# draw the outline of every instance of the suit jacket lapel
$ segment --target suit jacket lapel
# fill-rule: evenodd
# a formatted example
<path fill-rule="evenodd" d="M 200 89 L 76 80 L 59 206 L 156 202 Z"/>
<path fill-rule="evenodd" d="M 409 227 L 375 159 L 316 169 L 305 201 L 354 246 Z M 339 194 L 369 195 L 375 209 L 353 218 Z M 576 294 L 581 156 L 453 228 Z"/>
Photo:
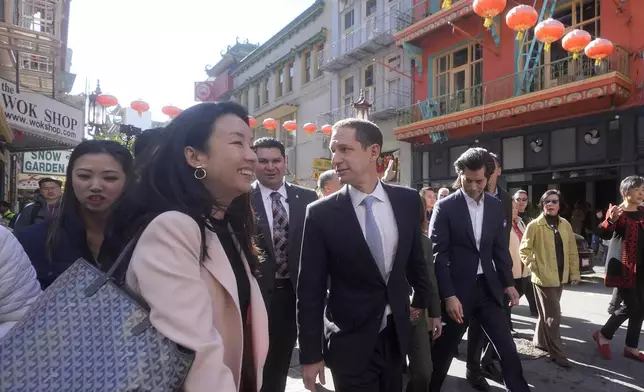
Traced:
<path fill-rule="evenodd" d="M 402 255 L 401 250 L 402 247 L 400 245 L 402 239 L 410 238 L 411 233 L 409 229 L 412 227 L 408 224 L 404 225 L 402 221 L 403 213 L 403 204 L 398 201 L 397 194 L 393 190 L 393 188 L 383 183 L 382 185 L 387 194 L 389 198 L 390 203 L 393 210 L 396 222 L 398 234 L 398 244 L 395 256 L 392 265 L 392 270 L 397 264 Z M 420 220 L 420 216 L 418 219 Z"/>
<path fill-rule="evenodd" d="M 259 186 L 256 183 L 253 188 L 252 199 L 252 203 L 254 207 L 256 216 L 258 217 L 258 225 L 262 235 L 268 252 L 270 257 L 275 260 L 274 250 L 273 245 L 272 236 L 270 230 L 270 226 L 268 221 L 267 212 L 265 209 L 264 204 Z"/>
<path fill-rule="evenodd" d="M 340 211 L 338 222 L 344 226 L 343 231 L 356 236 L 355 240 L 355 244 L 358 248 L 358 254 L 365 255 L 366 261 L 371 267 L 372 272 L 379 277 L 382 283 L 386 284 L 378 267 L 375 260 L 372 255 L 369 247 L 364 236 L 362 228 L 359 222 L 349 193 L 348 186 L 345 185 L 336 195 L 338 202 L 336 205 Z"/>
<path fill-rule="evenodd" d="M 466 230 L 474 248 L 477 249 L 476 240 L 474 234 L 471 216 L 470 217 L 469 207 L 467 203 L 467 199 L 465 197 L 462 190 L 459 193 L 461 199 L 464 207 L 462 210 L 464 215 L 463 221 L 466 225 Z"/>
<path fill-rule="evenodd" d="M 490 198 L 495 196 L 484 194 L 484 208 L 483 221 L 481 237 L 481 246 L 483 246 L 484 242 L 488 237 L 487 232 L 489 230 L 496 230 L 491 225 L 493 215 L 491 210 L 491 206 L 490 202 L 492 201 Z"/>
<path fill-rule="evenodd" d="M 208 245 L 208 255 L 204 262 L 204 266 L 213 276 L 226 290 L 233 299 L 239 311 L 240 308 L 236 280 L 232 267 L 220 241 L 216 234 L 206 230 L 206 242 Z"/>

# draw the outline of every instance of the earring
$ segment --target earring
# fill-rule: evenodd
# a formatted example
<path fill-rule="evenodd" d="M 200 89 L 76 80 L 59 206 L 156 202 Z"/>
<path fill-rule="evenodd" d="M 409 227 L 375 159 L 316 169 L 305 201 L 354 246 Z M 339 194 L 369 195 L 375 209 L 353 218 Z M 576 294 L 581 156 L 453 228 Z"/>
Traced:
<path fill-rule="evenodd" d="M 202 166 L 199 166 L 195 169 L 194 174 L 195 179 L 202 180 L 207 176 L 207 172 L 206 171 Z"/>

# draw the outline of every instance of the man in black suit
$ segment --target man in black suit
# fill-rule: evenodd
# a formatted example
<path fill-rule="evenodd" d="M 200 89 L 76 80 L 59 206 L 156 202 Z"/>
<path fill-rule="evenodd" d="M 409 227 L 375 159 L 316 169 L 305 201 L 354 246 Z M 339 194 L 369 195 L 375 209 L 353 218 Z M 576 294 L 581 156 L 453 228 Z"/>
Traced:
<path fill-rule="evenodd" d="M 519 297 L 514 285 L 507 237 L 504 225 L 505 215 L 500 201 L 485 192 L 489 177 L 493 170 L 493 162 L 488 152 L 481 148 L 470 148 L 459 157 L 454 164 L 458 176 L 455 186 L 458 190 L 435 205 L 430 226 L 431 238 L 434 245 L 435 269 L 444 309 L 443 319 L 446 323 L 442 337 L 437 340 L 433 348 L 434 371 L 431 382 L 431 390 L 436 392 L 440 390 L 452 362 L 454 349 L 459 343 L 472 317 L 476 318 L 492 342 L 501 360 L 502 373 L 507 387 L 511 392 L 528 392 L 529 388 L 524 378 L 520 359 L 513 341 L 504 308 L 504 293 L 516 305 Z"/>
<path fill-rule="evenodd" d="M 478 320 L 473 318 L 468 329 L 467 364 L 467 379 L 472 387 L 478 390 L 487 391 L 490 387 L 485 378 L 486 377 L 501 383 L 503 382 L 501 374 L 492 361 L 498 359 L 495 354 L 494 350 L 479 324 Z M 513 203 L 512 196 L 498 185 L 499 178 L 502 173 L 502 167 L 499 157 L 494 153 L 489 152 L 490 158 L 493 162 L 494 169 L 488 181 L 487 192 L 501 201 L 504 213 L 504 231 L 509 241 Z M 509 301 L 505 301 L 507 318 L 514 336 L 512 327 Z"/>
<path fill-rule="evenodd" d="M 336 392 L 396 392 L 402 389 L 402 370 L 411 330 L 411 320 L 417 321 L 421 309 L 427 309 L 429 286 L 427 268 L 423 252 L 419 219 L 421 208 L 418 194 L 412 189 L 384 184 L 379 180 L 376 165 L 383 143 L 382 133 L 376 125 L 366 120 L 347 119 L 334 124 L 330 142 L 333 165 L 344 187 L 340 191 L 313 203 L 307 209 L 298 282 L 298 328 L 303 381 L 308 390 L 315 390 L 316 376 L 324 383 L 324 362 L 332 371 Z M 415 290 L 410 308 L 409 285 Z M 328 304 L 325 308 L 328 286 Z"/>
<path fill-rule="evenodd" d="M 252 197 L 253 209 L 258 217 L 259 245 L 266 257 L 262 267 L 262 276 L 259 280 L 269 317 L 269 351 L 264 368 L 262 392 L 284 392 L 293 349 L 295 345 L 297 335 L 296 318 L 296 302 L 295 289 L 297 281 L 301 240 L 304 220 L 307 205 L 318 198 L 315 191 L 284 182 L 287 163 L 284 145 L 277 139 L 266 137 L 255 140 L 253 147 L 259 159 L 256 168 L 257 181 L 253 184 Z"/>

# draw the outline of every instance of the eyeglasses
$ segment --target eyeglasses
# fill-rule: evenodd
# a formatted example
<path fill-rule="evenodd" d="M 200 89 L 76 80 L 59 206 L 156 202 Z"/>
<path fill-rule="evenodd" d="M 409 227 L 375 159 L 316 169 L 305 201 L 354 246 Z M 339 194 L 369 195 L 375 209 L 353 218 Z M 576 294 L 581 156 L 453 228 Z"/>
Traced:
<path fill-rule="evenodd" d="M 552 204 L 555 205 L 559 204 L 559 200 L 557 199 L 548 199 L 544 200 L 544 205 Z"/>
<path fill-rule="evenodd" d="M 528 200 L 527 198 L 517 198 L 516 201 L 525 202 L 529 201 Z"/>

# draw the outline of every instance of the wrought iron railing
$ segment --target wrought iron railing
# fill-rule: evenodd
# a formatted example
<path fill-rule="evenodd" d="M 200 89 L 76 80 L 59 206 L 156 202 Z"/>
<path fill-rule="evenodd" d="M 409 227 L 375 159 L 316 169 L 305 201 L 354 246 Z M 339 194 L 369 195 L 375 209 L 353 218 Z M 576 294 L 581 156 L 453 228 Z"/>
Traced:
<path fill-rule="evenodd" d="M 523 71 L 451 93 L 429 98 L 423 101 L 397 111 L 397 125 L 402 126 L 428 119 L 447 115 L 473 108 L 491 104 L 507 99 L 577 82 L 600 75 L 615 71 L 628 76 L 630 69 L 629 53 L 618 46 L 611 56 L 598 66 L 594 65 L 594 60 L 583 57 L 577 61 L 569 57 L 539 66 L 527 71 Z"/>
<path fill-rule="evenodd" d="M 401 16 L 400 16 L 402 23 L 399 24 L 399 31 L 404 29 L 432 15 L 430 7 L 430 0 L 424 0 L 415 4 L 409 9 L 405 11 L 401 12 Z M 452 5 L 457 3 L 466 0 L 452 0 Z"/>
<path fill-rule="evenodd" d="M 339 40 L 333 43 L 328 47 L 318 53 L 318 66 L 322 67 L 339 56 L 349 53 L 361 47 L 372 40 L 378 37 L 388 35 L 392 36 L 401 29 L 404 22 L 399 11 L 393 9 L 384 13 L 368 19 L 365 23 L 346 34 Z"/>
<path fill-rule="evenodd" d="M 371 112 L 378 112 L 389 109 L 399 109 L 405 107 L 409 105 L 411 99 L 411 95 L 409 90 L 403 89 L 393 89 L 385 93 L 377 96 L 373 99 L 372 105 Z"/>

